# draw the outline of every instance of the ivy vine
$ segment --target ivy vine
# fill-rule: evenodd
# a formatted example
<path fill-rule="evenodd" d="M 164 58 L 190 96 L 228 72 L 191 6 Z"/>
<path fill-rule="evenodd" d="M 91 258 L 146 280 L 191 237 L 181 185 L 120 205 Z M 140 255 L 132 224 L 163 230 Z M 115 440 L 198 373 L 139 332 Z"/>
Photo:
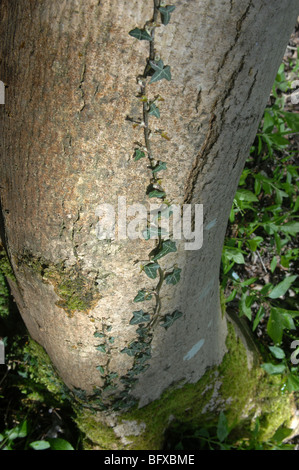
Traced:
<path fill-rule="evenodd" d="M 134 358 L 133 366 L 125 376 L 120 377 L 120 381 L 124 384 L 125 388 L 114 401 L 113 408 L 117 410 L 132 406 L 136 402 L 129 394 L 130 389 L 136 381 L 136 376 L 150 367 L 147 363 L 151 357 L 151 345 L 154 327 L 158 324 L 167 330 L 175 321 L 183 315 L 179 310 L 162 315 L 160 293 L 164 282 L 169 285 L 175 285 L 180 281 L 181 269 L 175 265 L 170 270 L 166 270 L 161 267 L 158 261 L 170 253 L 177 252 L 176 243 L 168 238 L 163 238 L 166 234 L 161 227 L 149 225 L 143 233 L 144 240 L 149 240 L 154 236 L 158 237 L 156 246 L 149 254 L 149 261 L 142 266 L 142 272 L 150 279 L 158 281 L 151 290 L 144 288 L 138 291 L 132 302 L 137 303 L 146 303 L 154 298 L 154 306 L 149 309 L 133 310 L 130 325 L 137 325 L 136 333 L 139 336 L 120 352 Z M 150 119 L 160 119 L 159 103 L 165 100 L 159 95 L 149 97 L 150 85 L 161 80 L 171 81 L 171 69 L 169 65 L 165 65 L 155 48 L 155 31 L 158 26 L 169 24 L 172 14 L 175 9 L 175 5 L 167 5 L 160 0 L 154 0 L 152 20 L 146 22 L 142 28 L 137 27 L 129 31 L 129 35 L 139 41 L 149 41 L 149 56 L 146 60 L 145 68 L 142 75 L 138 75 L 137 82 L 140 89 L 137 97 L 142 105 L 142 120 L 137 122 L 130 118 L 126 118 L 133 123 L 133 127 L 140 126 L 143 130 L 144 144 L 138 144 L 134 150 L 133 161 L 142 164 L 143 159 L 148 162 L 147 167 L 151 172 L 149 184 L 146 191 L 148 198 L 158 198 L 167 209 L 160 211 L 158 219 L 165 217 L 169 218 L 172 214 L 170 204 L 160 178 L 160 173 L 167 170 L 167 163 L 155 158 L 151 145 L 151 141 L 153 133 L 150 127 Z M 106 365 L 97 367 L 105 381 L 104 389 L 113 388 L 113 379 L 117 378 L 116 374 L 109 372 L 109 358 Z M 100 352 L 109 354 L 109 342 L 106 332 L 96 332 L 95 336 L 102 339 L 101 343 L 96 347 Z M 153 134 L 158 134 L 166 140 L 171 140 L 164 130 L 155 129 Z"/>

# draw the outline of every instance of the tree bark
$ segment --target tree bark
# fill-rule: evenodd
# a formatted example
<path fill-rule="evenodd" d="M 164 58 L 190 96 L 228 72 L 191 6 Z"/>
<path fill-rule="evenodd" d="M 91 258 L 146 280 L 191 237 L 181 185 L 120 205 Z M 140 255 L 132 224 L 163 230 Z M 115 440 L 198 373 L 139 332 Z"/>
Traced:
<path fill-rule="evenodd" d="M 95 389 L 100 390 L 103 403 L 125 403 L 134 398 L 141 407 L 155 400 L 173 384 L 197 382 L 208 368 L 221 363 L 226 348 L 227 324 L 221 313 L 219 294 L 219 271 L 222 247 L 229 213 L 240 175 L 253 140 L 275 76 L 298 13 L 297 0 L 290 0 L 287 7 L 279 0 L 225 0 L 221 1 L 193 0 L 174 1 L 175 9 L 168 24 L 155 28 L 155 48 L 164 64 L 170 66 L 172 79 L 159 81 L 146 86 L 149 99 L 159 95 L 160 120 L 150 116 L 151 149 L 156 159 L 168 163 L 161 183 L 169 201 L 176 204 L 204 204 L 203 244 L 200 250 L 185 250 L 183 241 L 177 244 L 177 250 L 158 261 L 166 273 L 175 265 L 181 269 L 181 279 L 175 286 L 164 282 L 159 294 L 160 319 L 149 329 L 147 323 L 132 325 L 133 312 L 142 309 L 153 318 L 156 297 L 141 304 L 132 302 L 139 290 L 156 288 L 157 279 L 151 279 L 139 268 L 150 261 L 149 253 L 156 247 L 156 240 L 99 240 L 97 206 L 107 202 L 117 209 L 119 196 L 125 196 L 128 204 L 150 202 L 146 194 L 151 176 L 147 158 L 134 160 L 136 142 L 144 146 L 144 127 L 133 123 L 144 121 L 137 77 L 143 74 L 150 52 L 150 41 L 134 39 L 128 32 L 153 19 L 155 1 L 41 0 L 2 0 L 1 5 L 1 78 L 7 86 L 5 107 L 1 105 L 1 199 L 5 245 L 16 277 L 11 287 L 23 318 L 32 337 L 44 347 L 67 386 L 93 394 Z M 176 311 L 183 314 L 167 329 L 162 322 Z M 134 345 L 136 356 L 124 352 Z M 139 344 L 143 344 L 143 355 L 136 353 Z"/>

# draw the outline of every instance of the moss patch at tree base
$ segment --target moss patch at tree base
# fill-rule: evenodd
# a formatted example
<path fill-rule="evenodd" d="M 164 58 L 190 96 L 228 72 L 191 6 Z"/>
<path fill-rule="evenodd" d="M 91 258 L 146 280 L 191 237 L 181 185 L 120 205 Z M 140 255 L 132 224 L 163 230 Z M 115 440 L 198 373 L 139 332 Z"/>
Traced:
<path fill-rule="evenodd" d="M 161 398 L 142 408 L 135 408 L 123 414 L 100 412 L 81 409 L 77 411 L 76 422 L 86 437 L 86 448 L 140 450 L 162 450 L 166 444 L 165 440 L 175 428 L 185 429 L 186 433 L 207 426 L 216 425 L 219 414 L 222 410 L 227 417 L 229 425 L 234 425 L 236 437 L 245 435 L 253 429 L 257 416 L 260 423 L 259 438 L 261 442 L 268 440 L 282 424 L 287 426 L 292 418 L 293 404 L 293 394 L 282 393 L 282 382 L 280 376 L 268 376 L 259 365 L 248 369 L 246 350 L 242 342 L 236 335 L 232 325 L 228 323 L 229 333 L 227 339 L 227 351 L 220 366 L 209 369 L 196 384 L 182 384 L 173 387 L 162 394 Z"/>

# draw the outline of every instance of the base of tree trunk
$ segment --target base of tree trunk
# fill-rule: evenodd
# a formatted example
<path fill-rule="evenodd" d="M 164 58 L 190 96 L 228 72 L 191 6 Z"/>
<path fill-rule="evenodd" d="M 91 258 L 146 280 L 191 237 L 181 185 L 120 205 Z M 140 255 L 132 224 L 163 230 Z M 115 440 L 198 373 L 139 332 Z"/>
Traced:
<path fill-rule="evenodd" d="M 80 391 L 76 391 L 77 400 L 73 401 L 75 420 L 84 437 L 83 444 L 85 450 L 154 450 L 173 449 L 182 435 L 191 436 L 200 428 L 217 424 L 219 413 L 224 412 L 230 426 L 234 426 L 234 437 L 245 437 L 254 428 L 257 417 L 260 425 L 258 439 L 262 442 L 269 440 L 282 425 L 294 430 L 292 435 L 297 435 L 299 428 L 298 418 L 296 418 L 296 406 L 293 394 L 282 391 L 282 376 L 270 376 L 260 366 L 262 361 L 249 329 L 236 315 L 235 319 L 231 314 L 227 314 L 228 332 L 226 343 L 227 351 L 220 365 L 210 368 L 197 383 L 189 384 L 179 383 L 166 390 L 159 399 L 141 408 L 135 407 L 123 413 L 97 410 Z M 39 379 L 45 384 L 48 376 L 48 388 L 56 394 L 61 384 L 49 374 L 49 369 L 42 368 Z M 43 354 L 39 361 L 45 364 L 45 352 L 33 341 L 32 354 Z"/>

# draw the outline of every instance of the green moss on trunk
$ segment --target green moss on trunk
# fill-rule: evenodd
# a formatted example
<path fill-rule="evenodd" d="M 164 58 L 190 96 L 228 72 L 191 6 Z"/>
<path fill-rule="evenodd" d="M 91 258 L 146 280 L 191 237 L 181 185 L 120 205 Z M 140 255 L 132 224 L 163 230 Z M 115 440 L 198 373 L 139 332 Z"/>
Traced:
<path fill-rule="evenodd" d="M 140 409 L 136 408 L 122 414 L 110 414 L 106 412 L 101 413 L 88 411 L 81 409 L 77 414 L 76 422 L 85 435 L 88 448 L 93 444 L 99 449 L 118 449 L 137 450 L 142 449 L 161 450 L 165 442 L 165 436 L 175 430 L 179 429 L 191 432 L 202 427 L 216 425 L 220 411 L 224 411 L 231 426 L 233 423 L 238 435 L 243 436 L 254 427 L 255 418 L 258 417 L 261 425 L 259 438 L 263 442 L 269 439 L 280 426 L 288 424 L 292 416 L 293 398 L 291 394 L 281 392 L 281 377 L 268 376 L 258 365 L 248 369 L 246 351 L 242 343 L 235 333 L 232 325 L 229 325 L 229 334 L 227 338 L 227 352 L 220 366 L 212 368 L 195 384 L 180 384 L 164 392 L 160 399 Z"/>
<path fill-rule="evenodd" d="M 16 263 L 20 270 L 25 266 L 42 278 L 43 282 L 51 283 L 60 299 L 56 304 L 65 310 L 68 315 L 72 316 L 75 311 L 82 311 L 86 313 L 96 305 L 101 296 L 96 283 L 96 278 L 90 278 L 83 275 L 79 264 L 74 266 L 66 267 L 64 262 L 53 264 L 41 257 L 37 257 L 27 251 L 16 257 Z"/>

